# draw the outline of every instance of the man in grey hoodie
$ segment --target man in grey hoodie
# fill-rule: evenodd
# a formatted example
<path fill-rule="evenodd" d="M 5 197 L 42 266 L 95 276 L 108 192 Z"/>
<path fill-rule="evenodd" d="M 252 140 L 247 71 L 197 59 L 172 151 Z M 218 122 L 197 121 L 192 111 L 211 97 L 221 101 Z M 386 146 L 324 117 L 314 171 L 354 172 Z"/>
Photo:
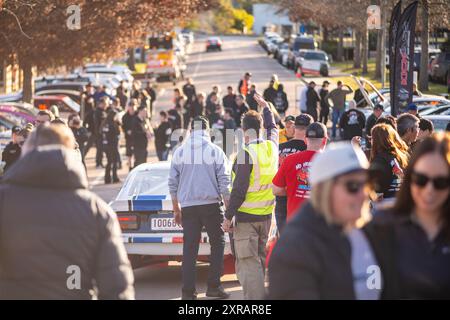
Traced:
<path fill-rule="evenodd" d="M 211 142 L 211 138 L 208 133 L 209 127 L 208 120 L 203 117 L 195 117 L 191 125 L 191 134 L 184 144 L 174 151 L 172 160 L 168 184 L 172 199 L 175 221 L 183 226 L 183 249 L 182 272 L 183 283 L 182 294 L 183 299 L 196 299 L 196 292 L 195 288 L 196 276 L 195 266 L 199 248 L 199 241 L 203 227 L 206 229 L 211 247 L 210 266 L 208 281 L 208 287 L 206 295 L 210 297 L 228 298 L 229 294 L 224 291 L 220 281 L 223 270 L 223 260 L 225 243 L 223 231 L 221 227 L 224 217 L 223 202 L 227 207 L 230 194 L 231 172 L 228 160 L 222 149 Z"/>

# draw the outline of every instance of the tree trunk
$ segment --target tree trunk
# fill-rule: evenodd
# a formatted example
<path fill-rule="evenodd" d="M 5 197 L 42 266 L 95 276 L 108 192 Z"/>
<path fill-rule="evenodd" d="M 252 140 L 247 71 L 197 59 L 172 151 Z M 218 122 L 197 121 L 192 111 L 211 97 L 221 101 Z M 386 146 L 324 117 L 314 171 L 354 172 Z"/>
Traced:
<path fill-rule="evenodd" d="M 325 25 L 323 28 L 323 42 L 328 42 L 329 38 L 329 34 L 328 29 Z"/>
<path fill-rule="evenodd" d="M 361 40 L 362 36 L 360 31 L 359 30 L 355 32 L 355 47 L 354 64 L 354 68 L 361 68 Z"/>
<path fill-rule="evenodd" d="M 381 79 L 381 60 L 382 56 L 381 51 L 382 33 L 382 31 L 378 29 L 377 38 L 376 57 L 375 76 L 376 79 Z"/>
<path fill-rule="evenodd" d="M 135 71 L 135 58 L 134 51 L 135 51 L 134 47 L 132 48 L 130 48 L 127 50 L 128 54 L 127 64 L 129 68 L 131 71 Z"/>
<path fill-rule="evenodd" d="M 422 21 L 421 44 L 421 57 L 420 64 L 419 83 L 419 87 L 418 85 L 420 91 L 428 91 L 429 87 L 428 86 L 428 74 L 427 70 L 428 64 L 429 39 L 429 5 L 427 0 L 423 0 L 420 2 L 422 5 Z"/>
<path fill-rule="evenodd" d="M 366 30 L 363 31 L 362 40 L 362 64 L 363 62 L 362 70 L 362 74 L 367 74 L 368 72 L 368 58 L 369 50 L 368 35 L 368 31 Z"/>
<path fill-rule="evenodd" d="M 25 61 L 20 64 L 20 66 L 23 72 L 23 101 L 28 103 L 32 103 L 34 91 L 34 85 L 32 69 L 32 65 L 28 62 Z"/>
<path fill-rule="evenodd" d="M 342 61 L 343 61 L 343 27 L 339 28 L 339 38 L 337 52 L 337 61 L 341 62 Z"/>

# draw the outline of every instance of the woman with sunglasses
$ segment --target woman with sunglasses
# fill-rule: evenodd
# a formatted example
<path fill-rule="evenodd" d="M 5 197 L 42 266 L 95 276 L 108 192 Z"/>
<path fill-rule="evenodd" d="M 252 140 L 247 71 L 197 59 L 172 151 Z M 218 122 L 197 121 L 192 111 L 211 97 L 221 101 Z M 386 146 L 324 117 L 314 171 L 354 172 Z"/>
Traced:
<path fill-rule="evenodd" d="M 400 187 L 403 175 L 403 172 L 406 168 L 409 160 L 408 147 L 403 141 L 395 130 L 389 124 L 377 124 L 371 129 L 372 146 L 370 156 L 371 170 L 376 173 L 374 176 L 375 191 L 379 196 L 378 200 L 389 199 L 393 199 Z"/>
<path fill-rule="evenodd" d="M 390 283 L 393 272 L 381 265 L 384 261 L 379 259 L 381 248 L 372 247 L 371 241 L 357 225 L 362 224 L 370 217 L 369 208 L 369 196 L 371 192 L 368 170 L 369 164 L 366 157 L 360 148 L 344 142 L 332 144 L 322 153 L 317 154 L 313 159 L 309 175 L 309 181 L 311 192 L 309 201 L 303 205 L 299 212 L 285 228 L 273 251 L 269 266 L 269 299 L 370 299 L 389 298 L 389 291 L 384 289 L 384 283 Z"/>
<path fill-rule="evenodd" d="M 393 238 L 386 247 L 389 251 L 391 247 L 394 251 L 393 258 L 386 259 L 395 267 L 397 275 L 394 279 L 399 290 L 397 298 L 404 299 L 450 299 L 450 134 L 440 133 L 427 138 L 416 147 L 406 170 L 402 185 L 393 208 L 376 216 L 366 229 L 383 226 L 389 231 L 382 234 L 378 232 L 374 233 L 376 241 L 386 239 L 385 235 L 391 233 Z"/>

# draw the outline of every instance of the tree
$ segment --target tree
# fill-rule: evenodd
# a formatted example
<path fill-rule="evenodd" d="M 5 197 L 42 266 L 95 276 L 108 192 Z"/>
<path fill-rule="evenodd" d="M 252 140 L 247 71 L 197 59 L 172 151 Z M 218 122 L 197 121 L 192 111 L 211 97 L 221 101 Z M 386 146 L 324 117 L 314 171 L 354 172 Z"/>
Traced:
<path fill-rule="evenodd" d="M 32 0 L 24 1 L 9 0 L 2 3 L 0 14 L 0 37 L 5 45 L 0 46 L 0 60 L 17 60 L 24 73 L 24 80 L 23 97 L 24 101 L 30 102 L 32 97 L 32 68 L 36 67 L 41 70 L 59 66 L 74 66 L 81 65 L 86 58 L 93 61 L 104 60 L 121 56 L 126 49 L 141 44 L 145 34 L 150 31 L 169 30 L 173 28 L 175 24 L 190 16 L 195 11 L 206 9 L 211 5 L 215 5 L 216 0 L 166 0 L 163 7 L 159 0 L 129 0 L 115 1 L 93 0 L 82 0 L 76 1 L 81 13 L 81 29 L 70 29 L 67 23 L 68 17 L 67 8 L 74 3 L 70 0 Z"/>
<path fill-rule="evenodd" d="M 421 44 L 421 56 L 420 65 L 419 82 L 418 84 L 419 90 L 428 91 L 428 78 L 427 67 L 428 69 L 429 36 L 430 30 L 433 30 L 433 27 L 450 27 L 450 2 L 441 0 L 420 0 L 419 5 L 419 15 L 422 19 L 418 19 L 418 29 L 420 30 Z"/>

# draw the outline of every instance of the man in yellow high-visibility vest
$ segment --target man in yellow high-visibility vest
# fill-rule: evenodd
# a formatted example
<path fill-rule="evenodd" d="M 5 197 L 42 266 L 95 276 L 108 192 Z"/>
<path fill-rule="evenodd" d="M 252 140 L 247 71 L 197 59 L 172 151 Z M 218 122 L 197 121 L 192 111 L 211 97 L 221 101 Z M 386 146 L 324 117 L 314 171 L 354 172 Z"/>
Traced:
<path fill-rule="evenodd" d="M 233 232 L 234 250 L 236 261 L 236 271 L 238 279 L 242 285 L 245 299 L 251 300 L 264 299 L 265 295 L 264 281 L 265 277 L 265 263 L 266 255 L 265 248 L 268 237 L 274 206 L 275 198 L 271 191 L 272 180 L 278 170 L 278 133 L 273 114 L 268 104 L 259 94 L 255 94 L 255 99 L 262 110 L 263 115 L 253 110 L 246 113 L 242 120 L 242 127 L 244 131 L 245 145 L 238 154 L 233 166 L 233 184 L 229 204 L 227 208 L 223 225 L 224 231 Z M 235 222 L 233 227 L 233 218 Z"/>

